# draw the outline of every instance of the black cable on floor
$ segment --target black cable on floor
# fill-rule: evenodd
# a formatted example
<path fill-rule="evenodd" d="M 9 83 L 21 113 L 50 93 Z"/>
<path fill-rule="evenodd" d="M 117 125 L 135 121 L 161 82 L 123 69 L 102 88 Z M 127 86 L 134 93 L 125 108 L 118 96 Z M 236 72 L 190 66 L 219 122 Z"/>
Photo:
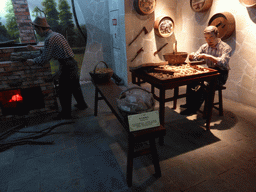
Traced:
<path fill-rule="evenodd" d="M 29 136 L 18 139 L 4 143 L 0 144 L 0 152 L 4 151 L 18 145 L 26 145 L 24 144 L 36 145 L 41 144 L 39 145 L 46 144 L 52 144 L 55 142 L 47 142 L 35 141 L 33 140 L 41 138 L 43 137 L 50 133 L 52 130 L 59 126 L 66 124 L 71 124 L 75 122 L 73 121 L 68 121 L 64 122 L 61 122 L 55 125 L 49 127 L 40 131 L 35 131 L 34 133 L 36 134 L 29 135 Z M 24 128 L 23 125 L 23 124 L 14 127 L 0 135 L 0 141 L 15 133 L 19 132 L 20 129 Z M 31 133 L 33 133 L 32 130 Z M 37 134 L 40 133 L 39 135 Z"/>

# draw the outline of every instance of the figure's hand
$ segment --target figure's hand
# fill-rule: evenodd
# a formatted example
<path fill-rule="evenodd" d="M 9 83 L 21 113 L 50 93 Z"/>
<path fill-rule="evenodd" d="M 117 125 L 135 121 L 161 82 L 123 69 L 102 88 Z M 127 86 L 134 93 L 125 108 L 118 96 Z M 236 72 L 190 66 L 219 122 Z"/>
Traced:
<path fill-rule="evenodd" d="M 53 75 L 52 79 L 56 81 L 58 81 L 60 76 L 60 71 L 58 71 Z"/>
<path fill-rule="evenodd" d="M 208 57 L 208 55 L 206 54 L 202 54 L 198 55 L 198 58 L 201 59 L 207 59 Z"/>
<path fill-rule="evenodd" d="M 23 62 L 27 65 L 33 65 L 34 63 L 32 59 L 27 59 L 26 62 Z"/>
<path fill-rule="evenodd" d="M 37 50 L 37 48 L 31 45 L 27 45 L 27 49 L 31 51 L 33 51 Z"/>
<path fill-rule="evenodd" d="M 189 54 L 189 60 L 194 60 L 195 54 L 194 52 L 193 52 Z"/>

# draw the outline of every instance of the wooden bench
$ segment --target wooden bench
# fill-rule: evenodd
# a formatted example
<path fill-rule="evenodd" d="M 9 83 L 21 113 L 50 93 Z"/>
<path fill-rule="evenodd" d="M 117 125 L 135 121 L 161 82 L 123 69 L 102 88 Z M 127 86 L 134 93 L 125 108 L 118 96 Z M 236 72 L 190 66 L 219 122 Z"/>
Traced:
<path fill-rule="evenodd" d="M 107 83 L 101 84 L 96 83 L 92 81 L 95 87 L 95 96 L 94 115 L 97 117 L 98 101 L 103 99 L 107 104 L 113 113 L 122 125 L 128 134 L 128 146 L 127 165 L 127 169 L 126 178 L 129 188 L 132 184 L 133 160 L 133 159 L 139 156 L 149 154 L 151 153 L 155 170 L 155 176 L 160 178 L 161 174 L 161 170 L 160 168 L 155 139 L 161 137 L 163 137 L 166 133 L 166 129 L 162 126 L 146 129 L 138 131 L 130 132 L 127 117 L 123 116 L 117 107 L 117 103 L 116 99 L 120 97 L 119 96 L 122 91 L 122 89 L 118 86 L 111 80 Z M 143 142 L 148 140 L 151 146 L 147 149 L 143 149 L 139 151 L 134 151 L 135 143 L 139 142 Z"/>

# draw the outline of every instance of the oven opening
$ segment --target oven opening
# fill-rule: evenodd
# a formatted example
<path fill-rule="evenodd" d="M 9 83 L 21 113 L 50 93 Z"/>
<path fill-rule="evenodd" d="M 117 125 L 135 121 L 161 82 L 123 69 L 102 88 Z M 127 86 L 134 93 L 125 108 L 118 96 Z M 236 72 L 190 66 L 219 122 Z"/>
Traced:
<path fill-rule="evenodd" d="M 26 115 L 31 110 L 44 108 L 45 106 L 43 95 L 41 89 L 41 87 L 32 87 L 34 88 L 17 89 L 1 91 L 0 94 L 0 104 L 2 111 L 3 115 Z"/>

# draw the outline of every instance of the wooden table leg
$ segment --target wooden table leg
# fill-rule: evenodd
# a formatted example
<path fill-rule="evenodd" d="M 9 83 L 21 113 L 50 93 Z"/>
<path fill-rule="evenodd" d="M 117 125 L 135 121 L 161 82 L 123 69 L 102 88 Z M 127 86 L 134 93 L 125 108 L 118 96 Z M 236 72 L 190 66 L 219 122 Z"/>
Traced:
<path fill-rule="evenodd" d="M 136 84 L 136 77 L 132 72 L 132 83 L 135 84 Z"/>
<path fill-rule="evenodd" d="M 133 163 L 134 153 L 134 149 L 135 145 L 133 140 L 129 135 L 128 142 L 128 148 L 127 163 L 127 170 L 126 177 L 127 183 L 129 187 L 132 186 L 132 182 L 133 170 Z"/>
<path fill-rule="evenodd" d="M 137 78 L 137 82 L 138 86 L 141 86 L 141 80 L 138 76 Z"/>
<path fill-rule="evenodd" d="M 151 92 L 154 96 L 155 92 L 155 88 L 153 84 L 151 84 Z"/>
<path fill-rule="evenodd" d="M 160 123 L 163 127 L 165 124 L 165 89 L 161 88 L 160 89 L 159 104 L 159 113 Z M 161 146 L 162 145 L 164 144 L 164 138 L 163 136 L 159 138 L 159 142 Z"/>
<path fill-rule="evenodd" d="M 164 137 L 160 137 L 159 139 L 159 143 L 162 147 L 164 144 Z M 151 86 L 151 92 L 153 95 L 154 97 L 155 95 L 155 87 L 152 83 Z M 161 116 L 160 112 L 159 111 L 159 120 Z M 161 125 L 161 121 L 160 119 L 160 123 Z M 159 102 L 160 102 L 160 101 L 159 100 Z M 161 111 L 161 110 L 160 109 L 160 111 Z M 164 121 L 163 120 L 163 122 L 164 122 Z"/>
<path fill-rule="evenodd" d="M 209 84 L 209 89 L 207 91 L 207 99 L 205 100 L 206 104 L 205 112 L 206 120 L 206 129 L 209 130 L 210 130 L 210 125 L 212 114 L 212 112 L 214 100 L 215 91 L 217 83 L 216 78 L 214 78 Z"/>
<path fill-rule="evenodd" d="M 99 98 L 98 93 L 99 95 L 99 92 L 97 88 L 95 88 L 95 96 L 94 109 L 94 116 L 97 116 L 98 102 Z"/>
<path fill-rule="evenodd" d="M 150 142 L 150 146 L 151 150 L 152 158 L 155 170 L 155 177 L 161 177 L 161 171 L 159 162 L 159 158 L 157 152 L 156 146 L 155 139 L 150 139 L 149 142 Z"/>
<path fill-rule="evenodd" d="M 174 98 L 173 105 L 173 109 L 176 109 L 177 107 L 177 101 L 179 93 L 179 87 L 175 87 L 174 90 Z"/>

